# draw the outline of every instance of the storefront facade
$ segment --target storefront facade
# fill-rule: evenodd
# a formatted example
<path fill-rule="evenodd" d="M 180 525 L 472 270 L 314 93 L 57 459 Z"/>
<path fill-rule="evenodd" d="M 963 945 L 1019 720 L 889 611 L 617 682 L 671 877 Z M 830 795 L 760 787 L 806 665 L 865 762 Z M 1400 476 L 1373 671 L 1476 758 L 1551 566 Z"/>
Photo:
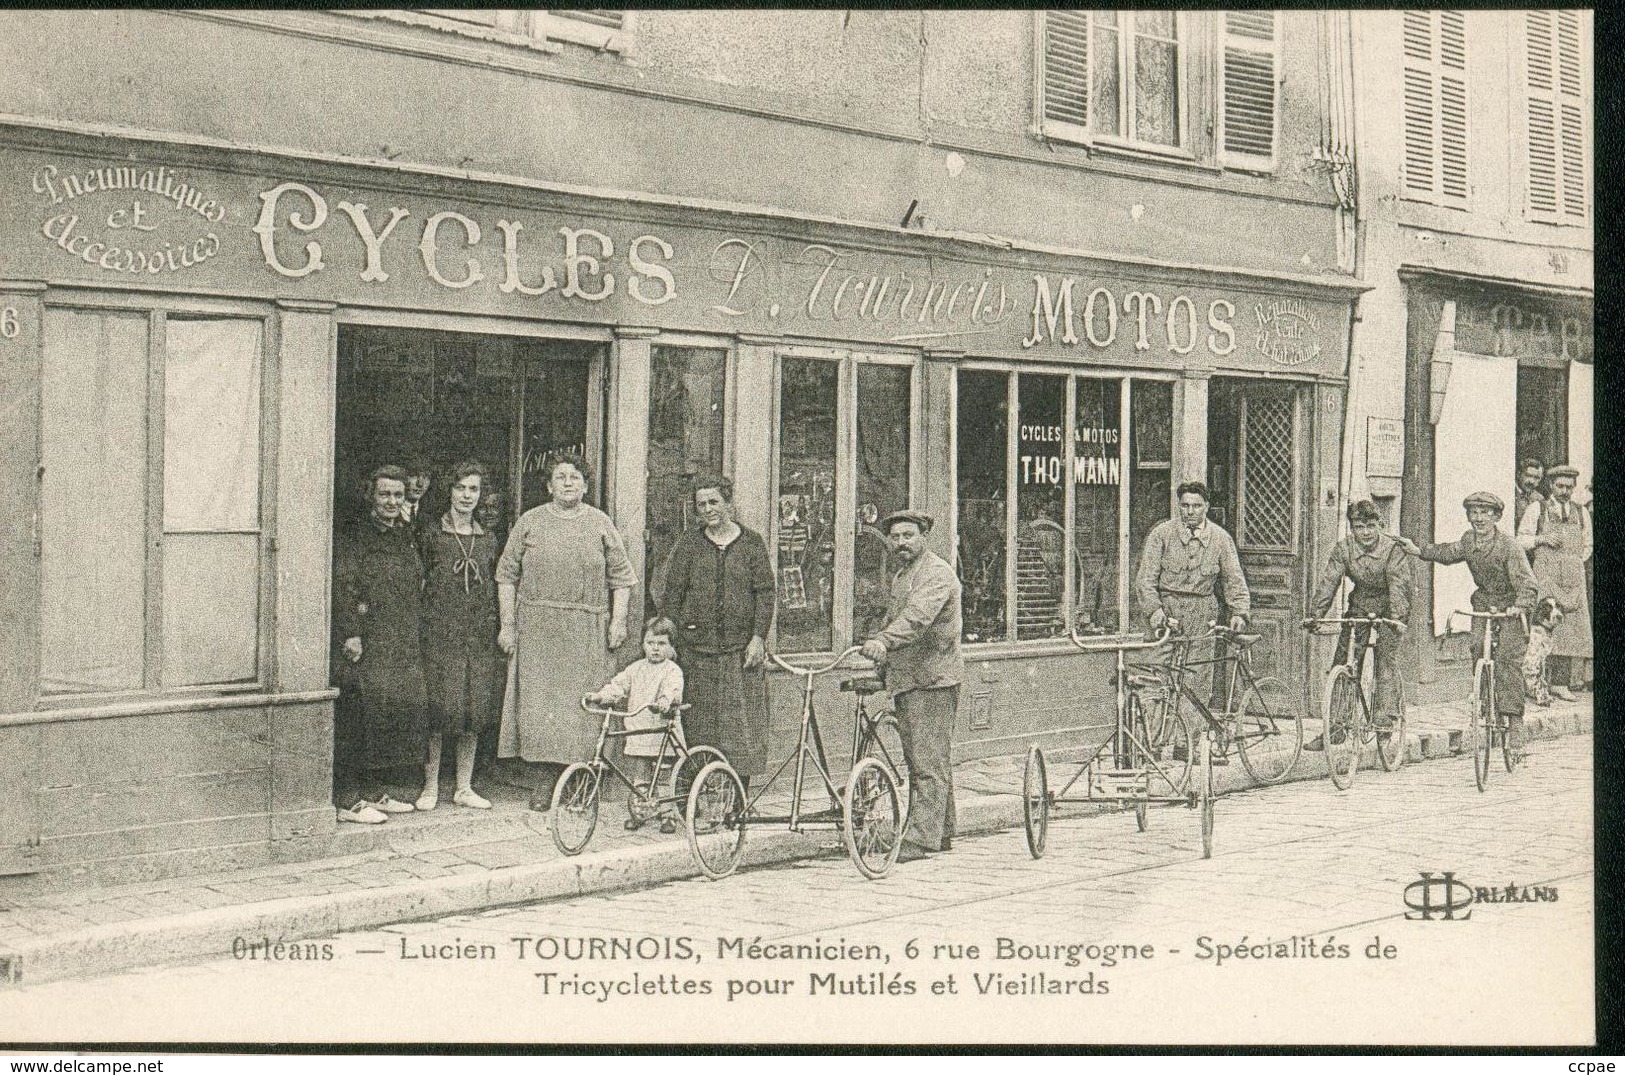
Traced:
<path fill-rule="evenodd" d="M 1075 257 L 1061 252 L 644 200 L 609 200 L 519 184 L 476 183 L 424 169 L 387 171 L 196 147 L 10 129 L 0 227 L 14 238 L 0 286 L 7 428 L 1 480 L 20 520 L 0 538 L 0 600 L 17 613 L 0 664 L 0 751 L 14 795 L 0 810 L 0 869 L 129 876 L 320 854 L 332 838 L 328 589 L 333 528 L 356 508 L 356 482 L 372 465 L 412 455 L 440 471 L 470 453 L 494 464 L 507 521 L 540 499 L 539 460 L 552 447 L 578 447 L 599 472 L 592 495 L 621 528 L 643 584 L 633 607 L 657 608 L 664 555 L 690 518 L 687 479 L 718 468 L 734 476 L 740 520 L 767 537 L 778 576 L 777 651 L 831 653 L 871 632 L 884 612 L 887 552 L 875 521 L 909 503 L 941 519 L 932 540 L 964 576 L 968 676 L 956 740 L 961 756 L 1006 752 L 1036 737 L 1074 737 L 1108 712 L 1105 662 L 1076 656 L 1063 634 L 1137 630 L 1131 578 L 1146 531 L 1169 512 L 1173 485 L 1197 477 L 1215 487 L 1215 516 L 1239 537 L 1268 667 L 1297 684 L 1306 659 L 1292 626 L 1305 600 L 1306 556 L 1333 535 L 1352 288 L 1292 277 Z M 788 748 L 797 699 L 775 683 L 775 749 Z"/>

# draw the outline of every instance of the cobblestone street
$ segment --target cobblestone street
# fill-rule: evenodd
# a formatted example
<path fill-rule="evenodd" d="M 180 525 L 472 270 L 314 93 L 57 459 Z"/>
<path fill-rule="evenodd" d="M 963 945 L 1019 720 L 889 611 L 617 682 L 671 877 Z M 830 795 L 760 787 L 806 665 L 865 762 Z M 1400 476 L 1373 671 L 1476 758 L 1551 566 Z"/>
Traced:
<path fill-rule="evenodd" d="M 1201 860 L 1195 815 L 1180 808 L 1155 810 L 1143 835 L 1128 814 L 1053 819 L 1046 858 L 1031 860 L 1019 829 L 959 841 L 951 855 L 898 866 L 883 882 L 864 882 L 843 856 L 741 873 L 720 883 L 697 881 L 393 926 L 296 946 L 301 958 L 266 961 L 249 936 L 246 956 L 23 989 L 0 997 L 0 1020 L 17 1034 L 65 1039 L 194 1039 L 205 1025 L 217 1040 L 956 1040 L 1553 1043 L 1591 1040 L 1592 738 L 1579 736 L 1539 744 L 1531 765 L 1510 776 L 1496 767 L 1488 793 L 1475 791 L 1469 757 L 1362 775 L 1351 794 L 1317 781 L 1231 795 L 1220 800 L 1214 858 Z M 1556 890 L 1556 902 L 1476 903 L 1468 920 L 1406 921 L 1405 896 L 1422 871 L 1449 871 L 1472 887 L 1541 886 Z M 786 945 L 840 946 L 835 960 L 747 959 L 757 939 L 776 951 Z M 577 938 L 623 939 L 632 951 L 581 952 Z"/>

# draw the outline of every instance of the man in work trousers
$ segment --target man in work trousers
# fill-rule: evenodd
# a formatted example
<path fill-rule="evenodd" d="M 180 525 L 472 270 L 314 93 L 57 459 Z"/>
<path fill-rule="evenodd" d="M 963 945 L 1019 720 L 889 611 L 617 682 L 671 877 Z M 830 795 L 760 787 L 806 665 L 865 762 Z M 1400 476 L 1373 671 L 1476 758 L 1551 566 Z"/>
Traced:
<path fill-rule="evenodd" d="M 1513 749 L 1521 754 L 1524 746 L 1524 685 L 1522 664 L 1527 643 L 1524 625 L 1536 606 L 1538 586 L 1524 551 L 1517 542 L 1497 525 L 1504 512 L 1504 502 L 1492 492 L 1481 491 L 1464 498 L 1463 505 L 1470 527 L 1457 542 L 1417 544 L 1404 536 L 1396 539 L 1406 551 L 1428 562 L 1446 565 L 1466 563 L 1477 587 L 1471 597 L 1473 611 L 1521 610 L 1525 619 L 1501 620 L 1494 655 L 1497 711 L 1507 718 L 1509 739 Z M 1479 653 L 1488 619 L 1473 620 L 1473 650 Z"/>
<path fill-rule="evenodd" d="M 1152 631 L 1160 630 L 1169 620 L 1178 621 L 1182 634 L 1210 637 L 1190 645 L 1189 661 L 1212 662 L 1216 643 L 1208 631 L 1208 624 L 1218 622 L 1220 591 L 1229 614 L 1229 629 L 1243 631 L 1250 616 L 1250 593 L 1232 537 L 1207 517 L 1209 497 L 1205 484 L 1192 480 L 1177 487 L 1178 515 L 1155 525 L 1146 539 L 1136 580 L 1139 609 L 1148 616 Z M 1199 662 L 1186 673 L 1186 683 L 1204 702 L 1210 697 L 1214 665 Z"/>
<path fill-rule="evenodd" d="M 1547 474 L 1552 496 L 1528 505 L 1516 523 L 1517 541 L 1532 561 L 1532 569 L 1543 596 L 1552 596 L 1565 617 L 1552 631 L 1552 648 L 1548 663 L 1552 694 L 1563 701 L 1576 701 L 1572 690 L 1585 683 L 1584 665 L 1592 655 L 1592 634 L 1586 570 L 1593 551 L 1593 527 L 1588 511 L 1572 499 L 1579 471 L 1570 465 L 1553 467 Z"/>
<path fill-rule="evenodd" d="M 909 510 L 890 514 L 881 523 L 901 567 L 892 579 L 886 626 L 861 646 L 864 657 L 887 666 L 888 686 L 892 689 L 910 784 L 909 817 L 898 861 L 908 861 L 950 848 L 955 829 L 951 743 L 963 670 L 961 651 L 961 585 L 951 565 L 926 548 L 926 537 L 933 525 L 932 515 Z"/>

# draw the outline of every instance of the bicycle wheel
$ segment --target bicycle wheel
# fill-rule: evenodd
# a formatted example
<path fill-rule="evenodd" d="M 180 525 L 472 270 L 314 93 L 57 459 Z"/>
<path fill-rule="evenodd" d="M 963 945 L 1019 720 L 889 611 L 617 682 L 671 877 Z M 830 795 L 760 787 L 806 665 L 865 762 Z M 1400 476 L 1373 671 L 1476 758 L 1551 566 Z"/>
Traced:
<path fill-rule="evenodd" d="M 1289 694 L 1281 681 L 1273 677 L 1262 677 L 1251 682 L 1243 692 L 1237 707 L 1229 713 L 1233 736 L 1244 767 L 1257 783 L 1266 785 L 1280 782 L 1291 772 L 1302 752 L 1303 742 L 1302 699 Z"/>
<path fill-rule="evenodd" d="M 1347 667 L 1339 664 L 1328 676 L 1324 698 L 1323 745 L 1329 772 L 1333 783 L 1340 790 L 1347 790 L 1353 785 L 1360 758 L 1363 735 L 1360 720 L 1358 686 Z"/>
<path fill-rule="evenodd" d="M 716 760 L 706 765 L 694 780 L 690 789 L 684 813 L 685 830 L 691 853 L 700 869 L 709 879 L 718 880 L 734 872 L 741 860 L 746 836 L 747 797 L 742 781 L 726 760 Z"/>
<path fill-rule="evenodd" d="M 1213 783 L 1213 772 L 1211 740 L 1207 735 L 1203 735 L 1200 747 L 1201 757 L 1196 775 L 1202 852 L 1203 859 L 1212 858 L 1215 807 Z"/>
<path fill-rule="evenodd" d="M 712 763 L 719 761 L 727 763 L 725 755 L 717 748 L 703 745 L 690 748 L 685 757 L 678 763 L 673 774 L 672 795 L 680 806 L 686 804 L 691 789 L 699 774 Z"/>
<path fill-rule="evenodd" d="M 1379 732 L 1377 738 L 1377 751 L 1380 763 L 1385 771 L 1397 771 L 1403 763 L 1406 749 L 1406 714 L 1407 702 L 1403 677 L 1396 675 L 1396 712 L 1390 729 L 1385 732 Z"/>
<path fill-rule="evenodd" d="M 1488 782 L 1490 756 L 1493 748 L 1495 714 L 1494 691 L 1494 668 L 1490 662 L 1480 660 L 1474 675 L 1471 722 L 1474 756 L 1474 772 L 1476 785 L 1481 792 L 1485 790 Z"/>
<path fill-rule="evenodd" d="M 888 765 L 878 758 L 867 757 L 860 760 L 849 775 L 843 795 L 843 836 L 850 858 L 861 873 L 869 879 L 880 879 L 891 869 L 901 848 L 903 832 L 903 813 L 897 778 Z"/>
<path fill-rule="evenodd" d="M 554 788 L 548 822 L 550 832 L 558 848 L 563 854 L 572 856 L 578 854 L 590 840 L 598 818 L 600 784 L 597 771 L 591 766 L 577 762 L 567 768 Z"/>
<path fill-rule="evenodd" d="M 1126 697 L 1126 725 L 1130 733 L 1130 740 L 1124 751 L 1127 769 L 1150 770 L 1150 763 L 1142 744 L 1150 744 L 1150 730 L 1145 719 L 1144 705 L 1138 695 L 1131 693 Z M 1138 831 L 1145 832 L 1148 826 L 1148 803 L 1142 801 L 1134 803 L 1134 813 Z"/>
<path fill-rule="evenodd" d="M 1042 750 L 1037 744 L 1030 746 L 1025 765 L 1023 781 L 1023 815 L 1027 845 L 1031 856 L 1035 859 L 1042 857 L 1045 848 L 1050 803 L 1047 781 L 1047 768 Z"/>
<path fill-rule="evenodd" d="M 909 775 L 896 714 L 889 710 L 873 716 L 871 734 L 865 737 L 861 757 L 873 757 L 886 763 L 896 778 L 906 818 L 909 802 Z"/>
<path fill-rule="evenodd" d="M 1148 770 L 1148 790 L 1151 794 L 1178 796 L 1184 795 L 1190 787 L 1192 760 L 1196 755 L 1197 738 L 1182 709 L 1168 708 L 1155 723 L 1150 718 L 1146 722 L 1152 736 L 1148 743 L 1152 752 L 1141 760 Z"/>

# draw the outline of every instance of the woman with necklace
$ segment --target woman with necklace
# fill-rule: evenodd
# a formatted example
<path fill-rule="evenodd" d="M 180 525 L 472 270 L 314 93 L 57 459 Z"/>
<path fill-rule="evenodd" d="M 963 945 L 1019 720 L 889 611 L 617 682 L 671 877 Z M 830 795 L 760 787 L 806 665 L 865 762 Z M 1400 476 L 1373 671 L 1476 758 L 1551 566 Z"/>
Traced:
<path fill-rule="evenodd" d="M 478 736 L 495 724 L 501 703 L 501 655 L 497 646 L 498 620 L 495 573 L 498 551 L 495 537 L 475 518 L 488 475 L 479 463 L 468 461 L 455 466 L 451 474 L 449 510 L 435 523 L 425 523 L 420 530 L 425 579 L 422 648 L 431 720 L 424 763 L 424 785 L 415 808 L 432 811 L 438 805 L 443 741 L 446 736 L 457 737 L 454 804 L 472 809 L 490 809 L 490 802 L 474 791 L 472 783 Z"/>
<path fill-rule="evenodd" d="M 585 463 L 572 452 L 552 454 L 545 463 L 550 500 L 522 515 L 509 537 L 495 572 L 500 612 L 499 646 L 512 657 L 514 688 L 504 705 L 497 755 L 543 766 L 533 792 L 532 809 L 547 809 L 553 785 L 565 764 L 591 759 L 600 723 L 580 709 L 581 698 L 595 691 L 616 672 L 613 652 L 625 641 L 628 598 L 636 579 L 619 533 L 607 515 L 584 502 L 589 480 Z"/>
<path fill-rule="evenodd" d="M 695 509 L 704 526 L 681 534 L 672 552 L 660 609 L 679 626 L 679 661 L 686 678 L 687 701 L 692 705 L 684 727 L 689 742 L 720 748 L 745 783 L 766 771 L 768 718 L 765 672 L 765 643 L 774 613 L 775 582 L 763 537 L 734 521 L 733 482 L 718 474 L 695 479 Z"/>

